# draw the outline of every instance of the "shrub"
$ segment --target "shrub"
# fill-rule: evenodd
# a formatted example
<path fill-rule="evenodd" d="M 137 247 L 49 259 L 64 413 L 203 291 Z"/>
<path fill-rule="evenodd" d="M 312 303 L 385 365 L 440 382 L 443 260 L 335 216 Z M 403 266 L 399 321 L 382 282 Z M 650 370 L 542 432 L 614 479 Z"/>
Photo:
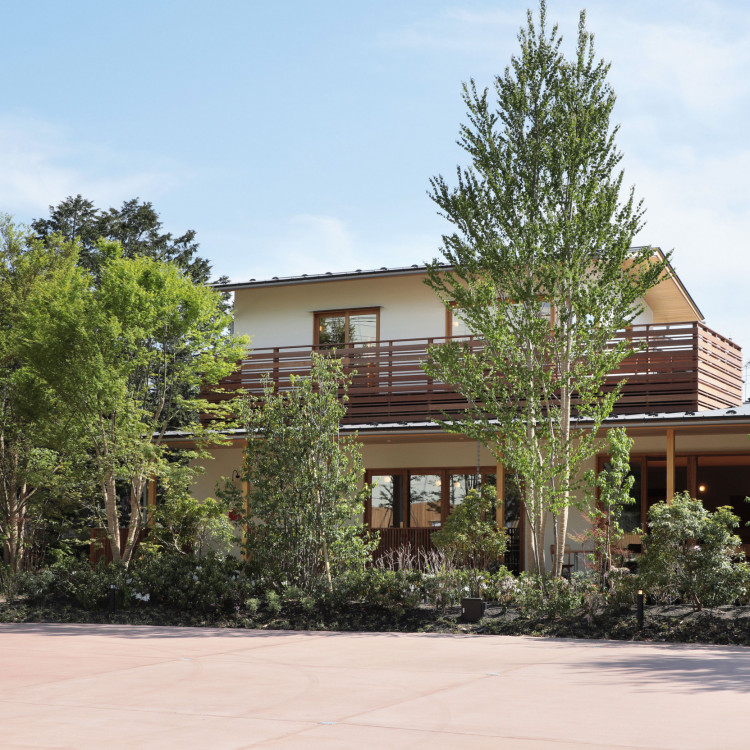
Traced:
<path fill-rule="evenodd" d="M 747 594 L 748 577 L 747 566 L 736 564 L 742 556 L 738 552 L 740 540 L 733 532 L 740 522 L 729 507 L 721 507 L 713 512 L 706 510 L 700 501 L 684 493 L 675 496 L 671 504 L 659 503 L 650 507 L 648 533 L 643 537 L 644 552 L 639 561 L 638 584 L 648 595 L 661 602 L 670 603 L 680 601 L 689 603 L 696 609 L 730 603 Z"/>
<path fill-rule="evenodd" d="M 468 492 L 462 503 L 455 508 L 449 516 L 444 526 L 432 536 L 433 543 L 452 558 L 456 564 L 465 566 L 469 571 L 473 571 L 469 576 L 469 596 L 480 596 L 479 570 L 496 562 L 506 549 L 505 530 L 498 529 L 493 517 L 489 520 L 492 513 L 495 496 L 495 489 L 486 485 L 481 493 L 474 490 Z"/>
<path fill-rule="evenodd" d="M 242 478 L 250 484 L 249 505 L 251 509 L 246 540 L 247 552 L 257 569 L 277 592 L 286 583 L 301 587 L 308 595 L 315 595 L 323 578 L 331 591 L 333 578 L 343 572 L 364 567 L 377 540 L 366 540 L 362 533 L 363 494 L 357 487 L 363 473 L 360 446 L 355 437 L 339 435 L 339 423 L 345 411 L 346 391 L 350 380 L 337 358 L 313 354 L 310 377 L 292 377 L 290 389 L 278 392 L 266 381 L 262 398 L 249 397 L 241 408 L 248 434 L 253 435 L 244 452 Z"/>
<path fill-rule="evenodd" d="M 19 593 L 25 594 L 33 603 L 51 603 L 58 601 L 76 604 L 86 610 L 93 610 L 107 606 L 110 586 L 114 585 L 119 589 L 124 588 L 126 571 L 124 565 L 117 563 L 107 563 L 100 561 L 94 568 L 85 560 L 63 554 L 59 560 L 49 567 L 38 571 L 21 574 L 19 581 Z"/>
<path fill-rule="evenodd" d="M 204 613 L 229 612 L 243 606 L 255 589 L 254 583 L 248 576 L 242 562 L 232 557 L 223 558 L 212 555 L 199 559 L 193 557 L 169 554 L 160 554 L 151 552 L 140 557 L 128 572 L 127 583 L 133 602 L 149 602 L 188 612 L 192 611 Z"/>

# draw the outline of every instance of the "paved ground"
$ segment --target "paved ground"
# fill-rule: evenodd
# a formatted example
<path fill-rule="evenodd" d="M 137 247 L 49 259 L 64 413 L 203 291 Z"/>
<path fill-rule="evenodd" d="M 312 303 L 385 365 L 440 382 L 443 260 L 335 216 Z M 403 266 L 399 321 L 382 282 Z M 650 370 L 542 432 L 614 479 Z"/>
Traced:
<path fill-rule="evenodd" d="M 0 748 L 205 748 L 216 749 L 254 747 L 350 749 L 355 748 L 421 748 L 551 750 L 616 748 L 745 749 L 750 747 L 750 649 L 479 636 L 301 633 L 141 627 L 29 624 L 0 626 Z"/>

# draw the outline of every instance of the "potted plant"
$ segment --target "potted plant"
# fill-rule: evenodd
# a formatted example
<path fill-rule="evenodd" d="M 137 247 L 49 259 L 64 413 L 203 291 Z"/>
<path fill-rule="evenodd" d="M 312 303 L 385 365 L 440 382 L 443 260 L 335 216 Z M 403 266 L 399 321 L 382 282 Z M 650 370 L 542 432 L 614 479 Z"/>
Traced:
<path fill-rule="evenodd" d="M 469 596 L 461 598 L 462 620 L 469 622 L 478 622 L 484 614 L 485 604 L 481 598 L 480 583 L 481 570 L 494 561 L 506 550 L 505 531 L 497 528 L 494 515 L 495 489 L 490 486 L 485 486 L 481 493 L 474 490 L 469 491 L 461 504 L 452 511 L 443 527 L 432 536 L 433 543 L 453 559 L 455 563 L 468 569 L 469 573 Z"/>

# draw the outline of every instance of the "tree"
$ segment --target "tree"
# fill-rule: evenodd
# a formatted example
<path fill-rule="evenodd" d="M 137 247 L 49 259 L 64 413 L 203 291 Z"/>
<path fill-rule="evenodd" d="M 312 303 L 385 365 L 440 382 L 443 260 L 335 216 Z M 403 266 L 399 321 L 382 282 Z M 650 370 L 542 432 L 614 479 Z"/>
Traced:
<path fill-rule="evenodd" d="M 609 572 L 612 567 L 614 546 L 624 537 L 620 521 L 624 506 L 635 502 L 630 493 L 636 478 L 630 473 L 629 457 L 633 442 L 623 427 L 609 430 L 610 459 L 599 474 L 588 478 L 589 483 L 596 486 L 600 493 L 597 502 L 593 504 L 585 515 L 591 523 L 591 530 L 585 534 L 594 540 L 594 554 L 602 587 L 606 585 Z"/>
<path fill-rule="evenodd" d="M 208 283 L 211 267 L 209 261 L 196 255 L 199 245 L 195 240 L 195 230 L 188 230 L 178 237 L 162 231 L 162 222 L 150 202 L 140 202 L 138 198 L 124 201 L 120 209 L 110 208 L 106 211 L 95 208 L 93 202 L 79 195 L 67 197 L 56 206 L 49 206 L 50 218 L 34 220 L 31 226 L 41 240 L 46 241 L 58 233 L 70 242 L 79 240 L 79 261 L 81 266 L 98 278 L 101 268 L 108 260 L 105 249 L 111 245 L 101 245 L 101 239 L 119 243 L 124 257 L 131 258 L 142 256 L 173 263 L 186 272 L 195 283 Z"/>
<path fill-rule="evenodd" d="M 443 236 L 442 252 L 449 270 L 433 262 L 427 282 L 447 305 L 454 305 L 470 329 L 483 342 L 480 348 L 454 343 L 432 348 L 426 372 L 453 385 L 471 404 L 463 418 L 446 421 L 445 428 L 480 439 L 517 477 L 532 534 L 532 547 L 537 570 L 544 573 L 544 539 L 549 516 L 553 520 L 557 549 L 564 549 L 569 509 L 581 484 L 579 467 L 596 452 L 596 431 L 612 409 L 619 391 L 605 388 L 606 375 L 633 351 L 627 339 L 614 340 L 616 331 L 628 325 L 642 308 L 642 295 L 662 278 L 666 261 L 655 259 L 652 249 L 630 247 L 643 222 L 643 206 L 635 201 L 632 187 L 622 200 L 623 175 L 610 117 L 616 97 L 606 80 L 609 65 L 595 59 L 592 35 L 585 29 L 585 14 L 581 13 L 575 57 L 567 60 L 560 51 L 561 39 L 556 26 L 548 31 L 545 2 L 541 2 L 538 27 L 529 11 L 528 24 L 519 34 L 520 50 L 502 76 L 494 78 L 496 105 L 492 105 L 488 90 L 479 91 L 473 80 L 462 88 L 469 124 L 462 125 L 459 143 L 470 157 L 470 167 L 457 169 L 457 187 L 450 187 L 441 175 L 431 180 L 431 196 L 455 231 Z M 554 573 L 560 575 L 564 555 L 558 554 Z M 582 418 L 587 430 L 572 428 Z"/>
<path fill-rule="evenodd" d="M 336 356 L 313 354 L 310 377 L 293 377 L 290 390 L 275 393 L 267 382 L 262 397 L 249 397 L 243 412 L 249 439 L 244 455 L 243 479 L 249 483 L 247 542 L 248 557 L 277 585 L 284 581 L 309 592 L 322 582 L 331 589 L 334 575 L 353 566 L 362 566 L 370 553 L 370 545 L 364 541 L 362 523 L 356 520 L 363 513 L 363 496 L 356 488 L 363 473 L 360 451 L 356 436 L 342 437 L 339 433 L 339 424 L 345 412 L 346 390 L 349 380 Z"/>
<path fill-rule="evenodd" d="M 43 437 L 45 412 L 40 401 L 26 405 L 20 400 L 17 385 L 23 374 L 25 363 L 19 348 L 16 327 L 31 295 L 60 267 L 70 263 L 75 254 L 73 245 L 59 238 L 47 246 L 35 240 L 21 227 L 15 226 L 9 216 L 0 216 L 0 364 L 0 539 L 3 545 L 3 558 L 15 574 L 23 565 L 31 507 L 41 488 L 51 488 L 58 479 L 65 462 L 61 455 L 45 446 Z"/>
<path fill-rule="evenodd" d="M 176 238 L 170 233 L 163 232 L 161 220 L 150 202 L 140 202 L 138 198 L 125 201 L 119 209 L 111 208 L 106 211 L 97 209 L 92 201 L 79 196 L 69 196 L 56 206 L 50 206 L 50 218 L 32 221 L 32 227 L 41 241 L 47 244 L 59 242 L 61 237 L 78 245 L 78 264 L 91 274 L 94 285 L 100 284 L 102 271 L 112 258 L 112 252 L 126 258 L 144 257 L 171 263 L 183 271 L 195 284 L 208 283 L 211 268 L 210 263 L 197 255 L 198 247 L 193 229 Z M 186 428 L 191 422 L 193 415 L 183 413 L 175 407 L 169 417 L 169 428 L 174 429 Z M 180 381 L 167 377 L 183 399 L 187 396 Z M 222 308 L 217 313 L 230 312 L 229 295 L 222 294 Z M 168 401 L 174 408 L 181 399 L 170 395 Z M 166 359 L 171 363 L 176 361 L 174 351 Z"/>
<path fill-rule="evenodd" d="M 247 341 L 227 336 L 229 318 L 221 312 L 221 299 L 212 289 L 193 283 L 176 265 L 143 257 L 123 258 L 116 243 L 99 242 L 100 257 L 109 258 L 101 267 L 99 280 L 72 262 L 55 271 L 29 297 L 18 321 L 20 352 L 27 365 L 18 384 L 28 403 L 45 401 L 50 429 L 74 442 L 74 450 L 90 457 L 102 498 L 108 535 L 114 559 L 129 563 L 143 523 L 140 507 L 147 481 L 168 471 L 163 440 L 175 410 L 182 414 L 182 425 L 197 442 L 217 436 L 200 424 L 200 414 L 214 414 L 222 408 L 200 397 L 202 382 L 218 382 L 234 370 Z M 121 518 L 117 491 L 126 485 L 127 538 L 121 549 L 119 530 Z"/>

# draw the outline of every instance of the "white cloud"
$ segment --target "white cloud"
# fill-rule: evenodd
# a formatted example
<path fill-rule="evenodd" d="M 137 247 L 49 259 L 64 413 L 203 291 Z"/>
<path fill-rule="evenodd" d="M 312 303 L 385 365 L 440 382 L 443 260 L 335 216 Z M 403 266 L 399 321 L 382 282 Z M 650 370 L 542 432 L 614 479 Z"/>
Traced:
<path fill-rule="evenodd" d="M 178 181 L 175 167 L 149 155 L 117 153 L 101 144 L 80 142 L 59 127 L 24 113 L 1 113 L 0 121 L 0 210 L 13 214 L 28 215 L 39 215 L 46 212 L 48 205 L 57 203 L 67 196 L 80 193 L 100 205 L 113 205 L 136 195 L 157 195 L 174 186 Z M 154 166 L 154 161 L 162 167 Z"/>

